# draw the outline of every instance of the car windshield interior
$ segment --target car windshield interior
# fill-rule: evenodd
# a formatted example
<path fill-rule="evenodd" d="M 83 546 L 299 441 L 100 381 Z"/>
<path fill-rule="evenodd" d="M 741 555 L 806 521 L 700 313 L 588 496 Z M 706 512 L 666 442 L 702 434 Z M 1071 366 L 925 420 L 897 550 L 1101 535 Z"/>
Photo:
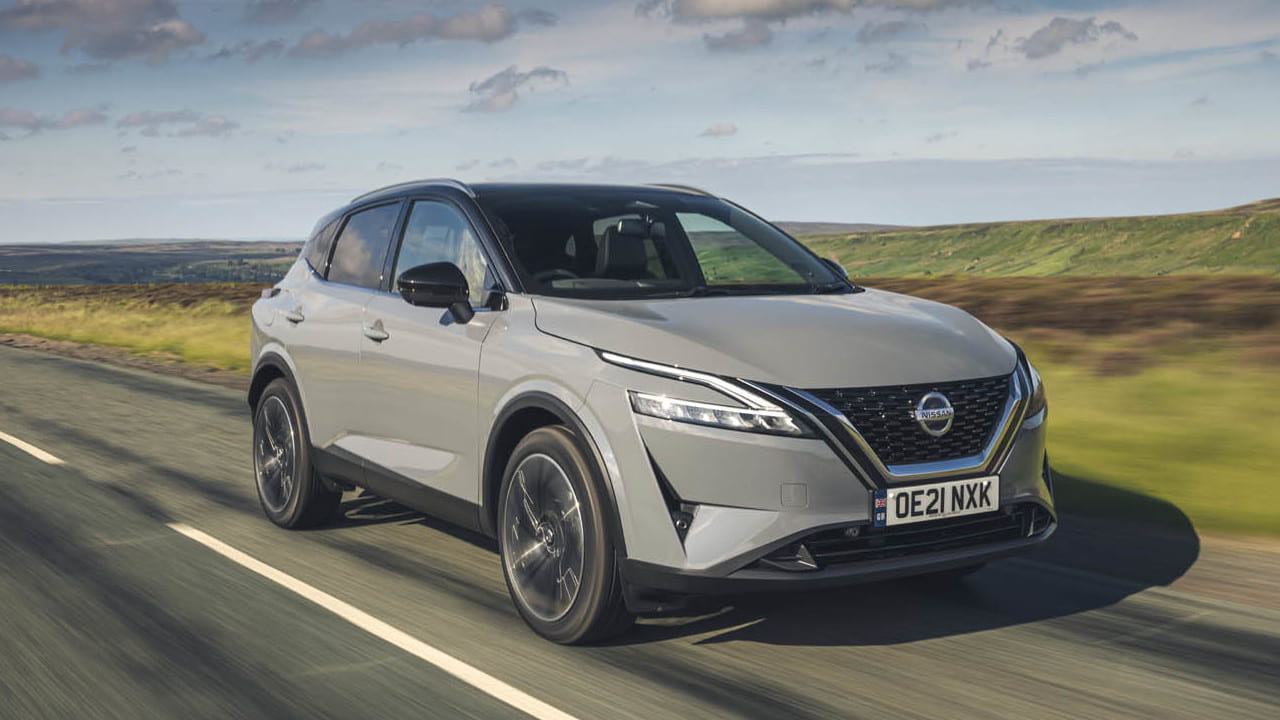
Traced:
<path fill-rule="evenodd" d="M 665 190 L 640 188 L 552 187 L 482 190 L 478 200 L 531 293 L 556 296 L 602 298 L 670 297 L 728 294 L 786 294 L 844 292 L 852 287 L 821 260 L 784 233 L 730 203 L 715 198 Z"/>

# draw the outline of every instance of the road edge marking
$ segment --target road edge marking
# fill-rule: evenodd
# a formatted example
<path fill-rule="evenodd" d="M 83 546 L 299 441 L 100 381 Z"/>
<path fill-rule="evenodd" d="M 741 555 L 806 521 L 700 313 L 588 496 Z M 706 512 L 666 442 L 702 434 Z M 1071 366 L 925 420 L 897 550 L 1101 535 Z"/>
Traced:
<path fill-rule="evenodd" d="M 574 717 L 476 668 L 347 603 L 265 563 L 197 529 L 182 523 L 167 523 L 169 528 L 249 570 L 291 591 L 361 629 L 440 669 L 479 690 L 539 720 L 576 720 Z"/>
<path fill-rule="evenodd" d="M 65 461 L 43 450 L 20 439 L 0 431 L 0 440 L 5 442 L 50 465 L 64 465 Z"/>

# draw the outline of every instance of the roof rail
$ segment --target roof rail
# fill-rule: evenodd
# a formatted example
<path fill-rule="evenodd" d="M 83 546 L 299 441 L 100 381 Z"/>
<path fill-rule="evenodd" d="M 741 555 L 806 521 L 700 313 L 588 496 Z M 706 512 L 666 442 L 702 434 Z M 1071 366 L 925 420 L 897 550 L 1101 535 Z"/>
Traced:
<path fill-rule="evenodd" d="M 718 197 L 710 192 L 698 187 L 688 185 L 667 183 L 648 183 L 649 186 L 683 191 L 710 197 Z"/>
<path fill-rule="evenodd" d="M 458 180 L 450 178 L 429 178 L 398 183 L 376 189 L 359 195 L 350 201 L 354 203 L 381 193 L 397 189 L 420 185 L 431 186 L 429 185 L 447 186 L 464 192 L 471 197 L 475 197 L 475 192 L 466 184 Z"/>

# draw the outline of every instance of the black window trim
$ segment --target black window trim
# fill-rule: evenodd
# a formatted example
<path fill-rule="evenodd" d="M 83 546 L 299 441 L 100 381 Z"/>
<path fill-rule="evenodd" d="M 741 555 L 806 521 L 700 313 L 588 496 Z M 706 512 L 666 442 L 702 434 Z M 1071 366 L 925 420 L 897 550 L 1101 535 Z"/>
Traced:
<path fill-rule="evenodd" d="M 338 229 L 343 222 L 343 218 L 335 218 L 323 224 L 304 248 L 304 250 L 312 243 L 327 242 L 322 267 L 318 268 L 312 264 L 309 255 L 304 252 L 302 256 L 304 261 L 311 270 L 319 279 L 324 280 L 327 274 L 329 262 L 331 258 L 334 244 L 338 233 Z"/>

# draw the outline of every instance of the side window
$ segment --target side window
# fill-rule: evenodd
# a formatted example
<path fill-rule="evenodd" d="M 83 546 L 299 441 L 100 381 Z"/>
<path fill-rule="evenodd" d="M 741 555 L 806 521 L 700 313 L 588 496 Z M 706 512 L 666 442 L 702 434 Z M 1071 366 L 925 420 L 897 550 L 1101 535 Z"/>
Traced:
<path fill-rule="evenodd" d="M 336 232 L 338 221 L 335 221 L 318 230 L 303 248 L 302 254 L 313 270 L 323 276 L 332 246 L 333 237 Z"/>
<path fill-rule="evenodd" d="M 694 213 L 676 213 L 677 218 L 684 229 L 707 281 L 711 284 L 773 283 L 782 284 L 797 284 L 807 282 L 802 275 L 763 247 L 717 219 Z"/>
<path fill-rule="evenodd" d="M 399 211 L 399 203 L 393 203 L 358 212 L 350 217 L 338 237 L 327 277 L 329 281 L 378 289 L 387 252 Z"/>
<path fill-rule="evenodd" d="M 492 284 L 488 276 L 488 267 L 482 249 L 465 216 L 453 206 L 437 201 L 415 201 L 412 206 L 394 267 L 393 278 L 416 266 L 439 262 L 452 262 L 460 268 L 467 279 L 473 306 L 483 303 L 487 294 L 486 289 Z"/>

